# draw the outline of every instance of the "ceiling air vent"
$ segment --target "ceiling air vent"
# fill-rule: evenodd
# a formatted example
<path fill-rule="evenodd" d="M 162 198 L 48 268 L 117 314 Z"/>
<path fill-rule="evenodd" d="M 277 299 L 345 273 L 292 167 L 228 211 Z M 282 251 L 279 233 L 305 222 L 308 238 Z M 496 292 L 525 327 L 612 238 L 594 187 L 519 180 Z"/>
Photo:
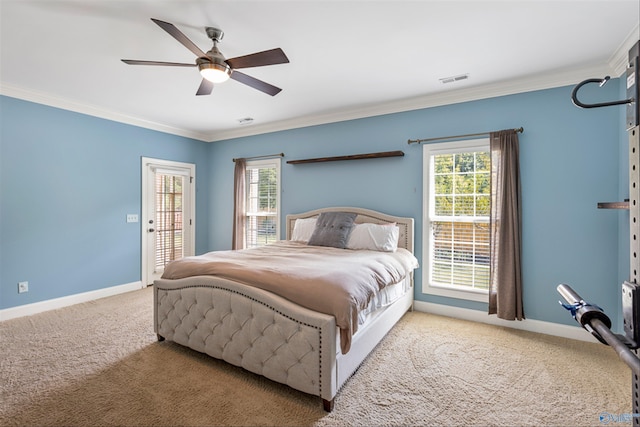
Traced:
<path fill-rule="evenodd" d="M 255 120 L 251 117 L 247 117 L 239 119 L 238 120 L 238 121 L 240 125 L 244 125 L 252 123 Z"/>
<path fill-rule="evenodd" d="M 469 78 L 469 74 L 467 72 L 466 74 L 462 74 L 460 75 L 443 78 L 440 78 L 441 83 L 446 84 L 468 79 Z"/>

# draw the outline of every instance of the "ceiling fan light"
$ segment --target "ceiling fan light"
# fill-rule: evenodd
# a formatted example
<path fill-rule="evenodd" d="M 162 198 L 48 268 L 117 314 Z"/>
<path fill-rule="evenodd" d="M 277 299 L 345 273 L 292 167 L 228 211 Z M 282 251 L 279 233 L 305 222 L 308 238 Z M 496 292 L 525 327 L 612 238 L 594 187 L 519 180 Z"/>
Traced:
<path fill-rule="evenodd" d="M 222 83 L 226 81 L 230 78 L 231 72 L 231 68 L 227 64 L 222 64 L 212 63 L 211 62 L 198 64 L 201 76 L 212 83 Z"/>

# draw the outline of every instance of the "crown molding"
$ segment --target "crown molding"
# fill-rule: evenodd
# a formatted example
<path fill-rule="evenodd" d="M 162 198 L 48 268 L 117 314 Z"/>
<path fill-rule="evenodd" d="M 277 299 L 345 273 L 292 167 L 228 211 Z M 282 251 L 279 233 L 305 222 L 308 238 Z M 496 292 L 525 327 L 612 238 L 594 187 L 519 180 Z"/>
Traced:
<path fill-rule="evenodd" d="M 53 107 L 75 112 L 92 116 L 161 132 L 198 140 L 206 142 L 210 141 L 209 135 L 207 135 L 154 122 L 97 107 L 92 105 L 81 103 L 68 99 L 62 98 L 48 94 L 10 85 L 2 84 L 0 87 L 0 95 L 6 96 Z"/>
<path fill-rule="evenodd" d="M 629 60 L 628 55 L 629 50 L 640 40 L 640 24 L 638 24 L 629 34 L 625 40 L 621 44 L 611 57 L 608 62 L 615 74 L 615 76 L 619 76 L 626 72 Z"/>
<path fill-rule="evenodd" d="M 582 80 L 596 76 L 612 74 L 613 70 L 607 65 L 576 69 L 529 76 L 525 78 L 499 82 L 475 87 L 464 87 L 460 89 L 412 98 L 399 100 L 373 106 L 363 106 L 316 115 L 308 116 L 261 125 L 221 132 L 217 132 L 210 135 L 210 141 L 213 142 L 274 132 L 364 118 L 403 112 L 453 104 L 522 93 L 559 87 L 573 85 Z"/>

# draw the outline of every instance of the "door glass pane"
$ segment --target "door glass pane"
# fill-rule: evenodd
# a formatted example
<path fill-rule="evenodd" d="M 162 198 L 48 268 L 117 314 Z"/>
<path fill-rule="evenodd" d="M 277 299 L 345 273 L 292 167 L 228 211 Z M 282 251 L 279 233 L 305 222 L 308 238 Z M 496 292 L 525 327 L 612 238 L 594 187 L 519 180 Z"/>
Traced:
<path fill-rule="evenodd" d="M 155 231 L 156 235 L 155 262 L 156 271 L 161 271 L 168 262 L 183 257 L 183 183 L 184 177 L 180 175 L 171 175 L 156 173 L 155 195 L 156 199 Z"/>

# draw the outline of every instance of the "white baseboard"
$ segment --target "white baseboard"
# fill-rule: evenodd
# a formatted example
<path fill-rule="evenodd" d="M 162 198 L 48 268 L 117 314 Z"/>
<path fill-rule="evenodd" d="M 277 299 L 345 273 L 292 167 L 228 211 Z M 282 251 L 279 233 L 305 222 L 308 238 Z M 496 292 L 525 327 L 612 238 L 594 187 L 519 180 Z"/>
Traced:
<path fill-rule="evenodd" d="M 0 321 L 31 315 L 76 304 L 94 300 L 127 292 L 137 290 L 143 287 L 141 281 L 130 283 L 96 290 L 43 301 L 9 308 L 0 310 Z"/>
<path fill-rule="evenodd" d="M 579 326 L 572 326 L 537 320 L 527 319 L 520 321 L 507 321 L 477 310 L 468 309 L 439 304 L 420 301 L 414 301 L 414 309 L 417 311 L 466 320 L 533 332 L 556 336 L 578 340 L 598 343 L 599 341 L 584 329 Z"/>

